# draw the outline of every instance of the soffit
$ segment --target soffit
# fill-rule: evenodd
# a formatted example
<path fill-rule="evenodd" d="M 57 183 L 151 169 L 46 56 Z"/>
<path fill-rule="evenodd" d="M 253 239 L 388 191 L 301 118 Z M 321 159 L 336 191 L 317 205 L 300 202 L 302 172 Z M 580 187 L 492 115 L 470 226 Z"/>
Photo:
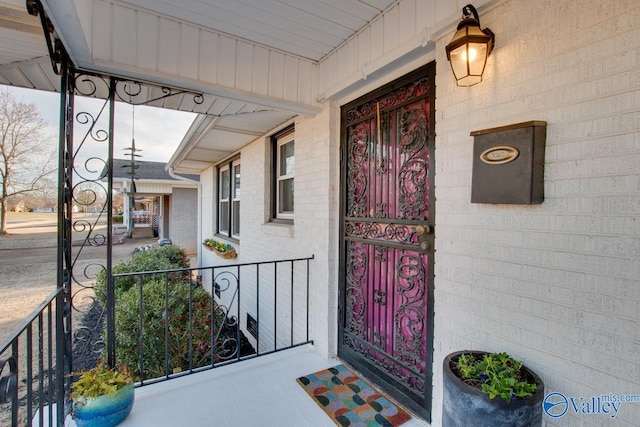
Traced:
<path fill-rule="evenodd" d="M 59 90 L 59 77 L 54 74 L 48 56 L 48 51 L 45 44 L 41 25 L 39 19 L 28 14 L 23 0 L 1 0 L 0 5 L 0 84 L 42 89 L 49 91 Z"/>
<path fill-rule="evenodd" d="M 199 116 L 194 122 L 168 164 L 175 172 L 185 174 L 199 174 L 208 168 L 239 151 L 242 147 L 263 136 L 276 127 L 292 119 L 292 113 L 273 111 L 260 111 L 262 112 L 249 113 L 232 116 L 215 117 Z"/>

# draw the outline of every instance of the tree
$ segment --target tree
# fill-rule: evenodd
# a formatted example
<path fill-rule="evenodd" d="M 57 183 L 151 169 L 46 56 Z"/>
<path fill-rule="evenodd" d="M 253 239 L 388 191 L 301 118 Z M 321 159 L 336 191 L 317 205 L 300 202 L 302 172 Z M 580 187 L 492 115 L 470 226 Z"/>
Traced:
<path fill-rule="evenodd" d="M 39 189 L 29 194 L 25 197 L 25 202 L 27 203 L 27 207 L 34 210 L 39 209 L 54 211 L 57 205 L 57 183 L 55 177 L 49 177 L 42 180 L 41 184 Z"/>
<path fill-rule="evenodd" d="M 0 235 L 6 234 L 6 225 L 7 203 L 10 198 L 42 189 L 55 170 L 55 151 L 47 140 L 44 133 L 46 125 L 35 105 L 17 101 L 13 97 L 9 90 L 0 90 Z"/>

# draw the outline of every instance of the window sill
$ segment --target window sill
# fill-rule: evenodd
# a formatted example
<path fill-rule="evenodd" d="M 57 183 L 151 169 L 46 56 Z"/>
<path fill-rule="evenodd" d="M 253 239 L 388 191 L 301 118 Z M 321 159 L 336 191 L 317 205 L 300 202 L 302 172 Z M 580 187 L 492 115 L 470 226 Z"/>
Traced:
<path fill-rule="evenodd" d="M 229 237 L 229 236 L 216 233 L 215 236 L 215 237 L 219 239 L 233 244 L 238 245 L 240 244 L 240 240 L 235 238 Z"/>
<path fill-rule="evenodd" d="M 288 237 L 293 238 L 294 232 L 293 221 L 281 220 L 273 220 L 273 221 L 266 223 L 262 225 L 262 230 L 264 234 L 283 237 Z"/>

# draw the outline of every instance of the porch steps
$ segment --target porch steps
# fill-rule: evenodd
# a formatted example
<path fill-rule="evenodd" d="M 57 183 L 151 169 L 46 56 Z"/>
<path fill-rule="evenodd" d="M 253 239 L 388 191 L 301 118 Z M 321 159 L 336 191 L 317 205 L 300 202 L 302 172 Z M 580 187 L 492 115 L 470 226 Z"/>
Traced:
<path fill-rule="evenodd" d="M 141 239 L 152 238 L 154 237 L 153 228 L 151 227 L 134 227 L 131 238 L 134 239 Z"/>

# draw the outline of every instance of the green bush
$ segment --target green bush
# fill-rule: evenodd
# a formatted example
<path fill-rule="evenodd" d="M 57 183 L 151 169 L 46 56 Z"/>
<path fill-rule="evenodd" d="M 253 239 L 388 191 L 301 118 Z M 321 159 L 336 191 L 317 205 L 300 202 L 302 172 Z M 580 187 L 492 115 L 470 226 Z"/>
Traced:
<path fill-rule="evenodd" d="M 154 248 L 150 250 L 139 252 L 133 255 L 131 259 L 122 261 L 116 264 L 112 269 L 113 274 L 131 273 L 140 272 L 180 269 L 189 267 L 189 260 L 184 250 L 178 246 L 174 245 L 165 245 L 165 246 Z M 135 284 L 139 281 L 139 276 L 128 276 L 114 279 L 116 299 L 118 295 L 127 291 Z M 101 270 L 97 276 L 95 291 L 100 302 L 104 307 L 106 300 L 106 270 Z M 170 280 L 173 282 L 187 282 L 189 278 L 188 272 L 177 274 L 170 274 Z M 154 275 L 145 275 L 143 280 L 146 282 L 154 280 Z M 155 279 L 159 279 L 159 275 L 155 275 Z"/>
<path fill-rule="evenodd" d="M 204 366 L 211 362 L 211 312 L 213 303 L 216 311 L 215 330 L 224 322 L 224 314 L 214 303 L 210 295 L 201 288 L 181 283 L 170 283 L 166 287 L 164 280 L 155 280 L 143 284 L 143 311 L 142 326 L 144 365 L 141 373 L 139 364 L 140 340 L 140 317 L 139 313 L 140 295 L 140 288 L 135 286 L 123 293 L 116 301 L 116 360 L 133 368 L 133 373 L 143 378 L 153 378 L 165 375 L 165 325 L 168 320 L 169 358 L 169 373 L 188 370 L 190 351 L 194 368 Z M 191 319 L 193 338 L 189 341 L 189 310 L 190 290 L 191 292 Z M 165 312 L 165 296 L 168 296 L 167 302 L 168 312 Z"/>
<path fill-rule="evenodd" d="M 188 370 L 190 357 L 193 369 L 211 363 L 212 324 L 211 320 L 212 306 L 215 313 L 214 338 L 218 336 L 224 324 L 225 314 L 215 303 L 210 294 L 200 287 L 194 287 L 190 282 L 189 271 L 165 274 L 161 273 L 144 275 L 142 283 L 142 332 L 140 328 L 140 276 L 116 278 L 114 282 L 115 291 L 116 355 L 117 363 L 129 366 L 134 374 L 143 379 L 165 376 L 165 328 L 168 324 L 169 373 Z M 183 249 L 174 245 L 166 245 L 152 250 L 138 252 L 129 260 L 121 261 L 113 267 L 113 274 L 159 271 L 189 268 L 189 261 Z M 234 328 L 230 333 L 227 326 L 226 335 L 232 334 L 232 339 L 223 337 L 216 342 L 217 349 L 213 357 L 216 361 L 237 351 Z M 104 307 L 106 298 L 106 271 L 101 271 L 97 278 L 96 291 L 99 301 Z M 140 338 L 141 334 L 144 360 L 142 370 L 140 366 Z M 190 340 L 190 322 L 192 336 Z"/>

